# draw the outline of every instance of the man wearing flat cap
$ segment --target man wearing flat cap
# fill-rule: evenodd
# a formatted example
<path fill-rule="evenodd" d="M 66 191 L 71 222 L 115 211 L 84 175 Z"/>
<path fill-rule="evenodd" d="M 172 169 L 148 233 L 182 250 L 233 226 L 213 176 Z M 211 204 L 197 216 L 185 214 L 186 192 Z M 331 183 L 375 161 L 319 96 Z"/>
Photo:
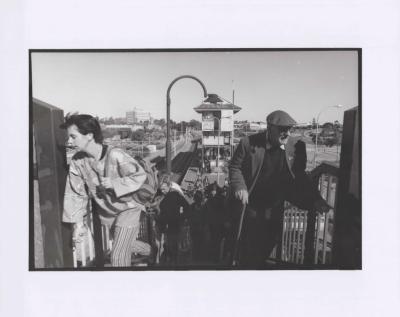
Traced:
<path fill-rule="evenodd" d="M 307 160 L 305 143 L 298 137 L 291 137 L 289 131 L 297 122 L 286 112 L 278 110 L 269 114 L 266 119 L 267 123 L 267 130 L 242 139 L 233 156 L 229 169 L 231 188 L 231 209 L 234 214 L 239 215 L 238 244 L 238 254 L 239 265 L 246 268 L 261 268 L 265 266 L 266 260 L 282 236 L 283 208 L 285 200 L 303 209 L 321 212 L 327 212 L 329 207 L 312 184 L 305 171 Z"/>

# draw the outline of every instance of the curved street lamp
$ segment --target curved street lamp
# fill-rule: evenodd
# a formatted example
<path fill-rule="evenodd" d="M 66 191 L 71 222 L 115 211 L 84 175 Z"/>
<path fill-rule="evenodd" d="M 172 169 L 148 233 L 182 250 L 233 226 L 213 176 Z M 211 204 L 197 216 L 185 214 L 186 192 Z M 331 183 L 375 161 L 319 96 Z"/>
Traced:
<path fill-rule="evenodd" d="M 178 80 L 186 78 L 192 79 L 198 82 L 201 86 L 203 90 L 205 99 L 208 96 L 207 91 L 203 83 L 197 78 L 193 76 L 189 75 L 184 75 L 176 78 L 172 81 L 168 87 L 167 92 L 167 131 L 166 152 L 167 174 L 170 175 L 171 173 L 171 150 L 170 129 L 170 106 L 171 102 L 170 95 L 170 91 L 172 87 Z"/>
<path fill-rule="evenodd" d="M 319 119 L 319 118 L 323 111 L 324 111 L 329 108 L 341 108 L 344 106 L 340 104 L 339 104 L 337 105 L 328 106 L 322 109 L 318 114 L 316 120 L 316 129 L 315 146 L 314 163 L 314 169 L 316 166 L 317 148 L 318 138 Z"/>

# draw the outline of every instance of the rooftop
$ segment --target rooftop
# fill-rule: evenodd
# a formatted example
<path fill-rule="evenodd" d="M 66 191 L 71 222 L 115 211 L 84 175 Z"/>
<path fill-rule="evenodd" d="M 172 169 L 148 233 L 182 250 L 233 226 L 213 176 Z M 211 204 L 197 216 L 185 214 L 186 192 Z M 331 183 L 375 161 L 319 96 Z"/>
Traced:
<path fill-rule="evenodd" d="M 231 103 L 224 103 L 218 96 L 213 94 L 209 94 L 209 97 L 200 105 L 196 107 L 194 107 L 194 110 L 199 113 L 206 111 L 227 110 L 231 110 L 235 113 L 239 112 L 242 108 Z"/>
<path fill-rule="evenodd" d="M 233 104 L 223 103 L 211 104 L 213 103 L 204 103 L 194 108 L 195 111 L 199 113 L 206 111 L 223 110 L 233 110 L 235 114 L 236 113 L 239 112 L 242 108 L 237 106 Z"/>

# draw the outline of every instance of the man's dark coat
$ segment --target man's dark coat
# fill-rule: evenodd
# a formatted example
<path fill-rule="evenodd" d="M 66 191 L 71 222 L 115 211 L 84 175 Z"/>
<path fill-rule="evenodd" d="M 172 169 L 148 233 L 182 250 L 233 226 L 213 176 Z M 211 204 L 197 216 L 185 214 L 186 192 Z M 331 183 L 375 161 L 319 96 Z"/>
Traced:
<path fill-rule="evenodd" d="M 242 211 L 244 207 L 240 201 L 234 197 L 234 193 L 239 190 L 247 190 L 250 196 L 256 182 L 264 161 L 264 157 L 265 153 L 271 146 L 267 139 L 267 132 L 261 132 L 242 139 L 237 148 L 230 163 L 229 172 L 231 189 L 230 196 L 230 207 L 234 213 Z M 288 195 L 284 198 L 300 208 L 309 210 L 312 209 L 315 201 L 321 198 L 318 191 L 312 184 L 305 171 L 307 162 L 306 147 L 305 143 L 298 137 L 289 137 L 287 144 L 285 146 L 285 154 L 288 167 L 293 180 L 288 191 Z"/>

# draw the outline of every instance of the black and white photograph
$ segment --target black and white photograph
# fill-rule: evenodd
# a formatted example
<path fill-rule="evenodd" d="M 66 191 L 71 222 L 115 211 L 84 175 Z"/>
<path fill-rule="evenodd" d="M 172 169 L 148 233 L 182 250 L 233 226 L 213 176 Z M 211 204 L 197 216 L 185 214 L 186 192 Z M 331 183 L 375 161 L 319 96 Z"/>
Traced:
<path fill-rule="evenodd" d="M 184 317 L 300 316 L 319 317 L 395 316 L 400 309 L 400 148 L 397 141 L 400 134 L 400 2 L 395 0 L 165 0 L 81 0 L 4 0 L 0 2 L 0 106 L 1 112 L 0 199 L 1 221 L 0 256 L 0 316 L 53 317 L 163 316 Z"/>
<path fill-rule="evenodd" d="M 362 50 L 358 48 L 278 49 L 235 49 L 30 50 L 30 123 L 30 149 L 29 270 L 272 270 L 293 270 L 362 269 L 361 146 L 361 80 Z"/>

